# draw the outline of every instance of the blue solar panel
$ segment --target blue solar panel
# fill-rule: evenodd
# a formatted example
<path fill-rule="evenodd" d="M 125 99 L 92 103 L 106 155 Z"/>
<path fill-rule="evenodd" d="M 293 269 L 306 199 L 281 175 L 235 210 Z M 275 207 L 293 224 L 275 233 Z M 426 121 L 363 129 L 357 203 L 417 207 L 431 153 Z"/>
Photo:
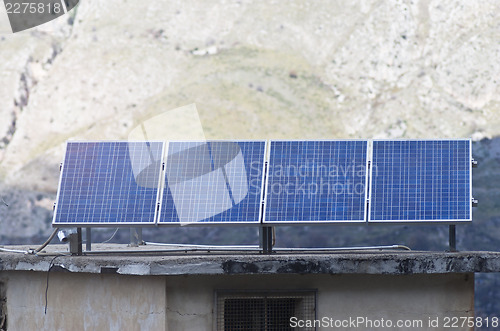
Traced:
<path fill-rule="evenodd" d="M 471 140 L 411 140 L 409 141 L 373 141 L 371 170 L 370 175 L 370 211 L 369 220 L 373 222 L 380 221 L 468 221 L 472 220 L 471 211 L 472 198 L 471 193 Z"/>
<path fill-rule="evenodd" d="M 53 221 L 54 226 L 74 226 L 78 225 L 107 226 L 134 224 L 154 224 L 159 196 L 159 190 L 164 142 L 68 142 L 60 179 L 57 201 Z"/>
<path fill-rule="evenodd" d="M 165 184 L 160 211 L 159 224 L 166 225 L 223 224 L 254 224 L 260 222 L 266 141 L 212 141 L 208 142 L 169 142 L 165 173 Z"/>
<path fill-rule="evenodd" d="M 272 141 L 270 147 L 267 176 L 265 215 L 264 223 L 294 223 L 361 222 L 366 221 L 367 155 L 367 141 L 345 141 Z"/>

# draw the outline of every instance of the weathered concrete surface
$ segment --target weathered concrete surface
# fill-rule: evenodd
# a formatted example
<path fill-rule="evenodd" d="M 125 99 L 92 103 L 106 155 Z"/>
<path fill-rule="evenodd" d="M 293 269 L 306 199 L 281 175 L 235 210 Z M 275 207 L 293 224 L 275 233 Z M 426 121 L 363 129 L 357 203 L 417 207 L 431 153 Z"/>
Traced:
<path fill-rule="evenodd" d="M 44 273 L 23 271 L 2 273 L 0 277 L 7 289 L 7 313 L 9 330 L 165 330 L 166 318 L 166 308 L 165 277 L 142 277 L 138 282 L 138 277 L 126 276 L 84 274 L 50 273 L 50 280 L 47 287 L 47 275 Z"/>
<path fill-rule="evenodd" d="M 0 271 L 47 271 L 52 260 L 56 271 L 66 271 L 80 273 L 112 273 L 128 275 L 195 275 L 278 274 L 391 274 L 396 275 L 491 272 L 500 272 L 500 252 L 428 252 L 406 251 L 332 252 L 313 253 L 309 252 L 282 252 L 270 255 L 262 255 L 255 252 L 209 253 L 193 252 L 189 253 L 179 252 L 170 252 L 149 246 L 132 249 L 123 245 L 97 245 L 90 254 L 82 256 L 58 256 L 67 246 L 53 245 L 46 249 L 46 255 L 38 255 L 4 252 L 0 252 Z M 14 247 L 20 250 L 27 250 L 27 247 Z"/>
<path fill-rule="evenodd" d="M 297 290 L 315 290 L 317 318 L 344 320 L 361 317 L 371 320 L 409 321 L 418 325 L 400 329 L 426 329 L 430 320 L 450 318 L 474 317 L 474 272 L 500 272 L 500 253 L 480 252 L 461 252 L 457 253 L 404 251 L 328 252 L 317 253 L 305 252 L 281 252 L 270 255 L 262 255 L 257 252 L 167 252 L 156 246 L 130 247 L 114 244 L 98 245 L 93 246 L 92 255 L 76 256 L 60 255 L 67 254 L 67 245 L 49 245 L 43 255 L 24 254 L 28 246 L 9 247 L 1 249 L 15 249 L 21 252 L 0 252 L 0 285 L 5 287 L 9 330 L 29 330 L 33 329 L 56 330 L 214 330 L 218 309 L 223 309 L 216 304 L 218 290 L 239 292 L 252 291 L 280 291 L 284 293 Z M 353 329 L 373 329 L 367 324 Z"/>
<path fill-rule="evenodd" d="M 399 330 L 429 330 L 428 321 L 438 319 L 443 323 L 444 318 L 474 318 L 474 274 L 462 274 L 366 275 L 291 274 L 229 275 L 135 276 L 124 275 L 53 272 L 49 273 L 23 271 L 1 271 L 0 277 L 1 284 L 7 288 L 7 298 L 8 330 L 151 330 L 188 331 L 215 330 L 217 312 L 224 308 L 224 303 L 217 305 L 219 290 L 244 293 L 248 291 L 289 293 L 298 290 L 316 291 L 316 315 L 318 319 L 346 320 L 361 317 L 372 320 L 410 321 L 411 326 L 397 328 Z M 322 327 L 317 330 L 392 330 L 396 328 L 374 328 L 365 323 L 354 327 Z M 50 275 L 49 283 L 46 275 Z"/>
<path fill-rule="evenodd" d="M 337 327 L 325 325 L 317 330 L 436 330 L 444 328 L 428 328 L 429 318 L 442 320 L 446 317 L 474 317 L 474 275 L 470 274 L 393 275 L 331 275 L 319 274 L 299 275 L 287 274 L 285 275 L 258 275 L 176 276 L 167 277 L 167 316 L 168 330 L 214 330 L 211 318 L 214 312 L 222 307 L 214 307 L 214 294 L 220 289 L 239 292 L 255 290 L 264 291 L 279 290 L 283 291 L 304 290 L 317 290 L 316 318 L 323 319 L 348 320 L 352 318 L 362 317 L 372 320 L 384 319 L 394 321 L 399 320 L 423 322 L 419 325 L 412 322 L 413 327 L 376 328 L 361 324 L 356 327 Z"/>

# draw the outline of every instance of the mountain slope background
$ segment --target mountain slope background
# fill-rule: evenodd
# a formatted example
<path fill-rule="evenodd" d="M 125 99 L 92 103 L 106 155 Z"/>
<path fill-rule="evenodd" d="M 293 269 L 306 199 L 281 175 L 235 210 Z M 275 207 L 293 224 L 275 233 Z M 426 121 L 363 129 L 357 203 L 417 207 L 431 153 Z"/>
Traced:
<path fill-rule="evenodd" d="M 0 205 L 0 243 L 42 243 L 51 231 L 52 206 L 55 200 L 61 162 L 66 140 L 124 140 L 137 125 L 157 114 L 188 104 L 196 103 L 206 139 L 453 138 L 470 137 L 474 139 L 473 153 L 480 166 L 474 170 L 474 195 L 481 203 L 474 211 L 474 224 L 458 227 L 458 249 L 497 250 L 500 245 L 500 142 L 498 138 L 500 131 L 500 2 L 494 0 L 475 2 L 462 0 L 368 1 L 203 1 L 199 0 L 147 2 L 118 0 L 82 0 L 76 9 L 52 22 L 21 33 L 9 34 L 7 16 L 0 18 L 0 195 L 10 206 Z M 378 227 L 316 227 L 278 228 L 278 246 L 334 246 L 404 244 L 416 249 L 446 250 L 447 226 L 424 227 L 382 226 Z M 255 229 L 183 229 L 145 230 L 150 241 L 242 244 L 257 242 Z M 479 275 L 476 303 L 480 313 L 498 313 L 497 275 Z M 93 232 L 96 241 L 108 239 L 115 229 L 101 229 Z M 112 240 L 127 242 L 129 232 L 120 229 Z"/>

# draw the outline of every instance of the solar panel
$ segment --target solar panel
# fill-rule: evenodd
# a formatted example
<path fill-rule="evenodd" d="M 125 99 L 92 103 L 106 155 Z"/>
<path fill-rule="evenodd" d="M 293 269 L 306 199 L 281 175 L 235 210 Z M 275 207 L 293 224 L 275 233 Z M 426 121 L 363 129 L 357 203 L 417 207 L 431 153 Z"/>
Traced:
<path fill-rule="evenodd" d="M 394 141 L 378 140 L 373 142 L 370 176 L 370 206 L 369 221 L 375 222 L 384 221 L 390 222 L 423 221 L 468 221 L 472 220 L 471 209 L 472 202 L 471 189 L 471 140 L 418 140 Z"/>
<path fill-rule="evenodd" d="M 156 217 L 157 203 L 159 199 L 159 192 L 164 142 L 68 142 L 60 179 L 56 206 L 53 221 L 53 226 L 96 226 L 141 225 L 154 224 Z"/>
<path fill-rule="evenodd" d="M 267 177 L 265 214 L 264 223 L 295 223 L 362 222 L 366 220 L 367 159 L 367 141 L 357 140 L 333 140 L 329 141 L 271 141 L 269 155 Z"/>
<path fill-rule="evenodd" d="M 166 162 L 165 177 L 165 184 L 160 211 L 159 224 L 165 225 L 224 224 L 254 224 L 260 222 L 266 141 L 220 141 L 198 142 L 178 141 L 180 142 L 169 142 Z"/>

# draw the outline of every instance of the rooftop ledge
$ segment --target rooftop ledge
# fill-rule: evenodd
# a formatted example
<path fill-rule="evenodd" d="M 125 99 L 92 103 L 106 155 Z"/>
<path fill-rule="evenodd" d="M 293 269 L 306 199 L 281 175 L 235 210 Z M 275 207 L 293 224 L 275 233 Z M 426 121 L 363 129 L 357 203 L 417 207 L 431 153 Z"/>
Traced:
<path fill-rule="evenodd" d="M 81 256 L 60 255 L 67 254 L 68 245 L 49 245 L 38 255 L 21 253 L 37 247 L 19 246 L 3 247 L 0 253 L 0 271 L 34 271 L 47 272 L 52 264 L 52 271 L 83 273 L 110 273 L 128 275 L 231 275 L 282 274 L 386 274 L 390 275 L 500 272 L 500 252 L 473 251 L 453 252 L 413 251 L 389 250 L 313 252 L 309 251 L 281 251 L 268 255 L 247 251 L 219 252 L 185 252 L 181 249 L 168 252 L 157 247 L 145 246 L 134 248 L 118 244 L 97 244 L 92 247 L 93 251 Z"/>

